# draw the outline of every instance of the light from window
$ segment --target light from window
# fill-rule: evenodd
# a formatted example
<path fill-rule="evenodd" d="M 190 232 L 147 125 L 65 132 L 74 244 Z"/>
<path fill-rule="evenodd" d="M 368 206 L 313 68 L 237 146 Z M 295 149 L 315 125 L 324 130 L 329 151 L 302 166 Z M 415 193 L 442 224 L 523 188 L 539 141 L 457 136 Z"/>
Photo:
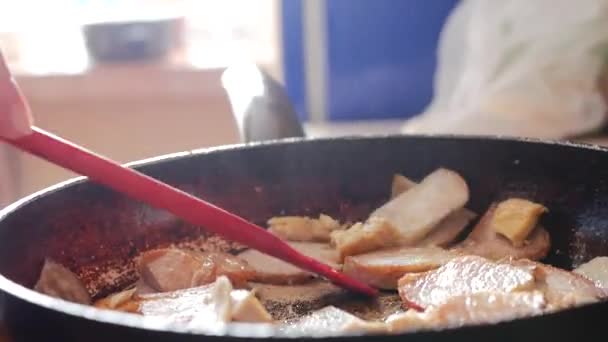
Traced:
<path fill-rule="evenodd" d="M 89 65 L 80 26 L 91 21 L 105 21 L 128 20 L 169 15 L 183 16 L 186 20 L 184 61 L 186 65 L 203 68 L 224 66 L 236 59 L 246 58 L 262 64 L 271 64 L 276 62 L 278 45 L 277 4 L 279 0 L 62 0 L 45 1 L 32 0 L 0 1 L 0 45 L 17 72 L 24 71 L 31 73 L 77 73 L 87 69 Z"/>

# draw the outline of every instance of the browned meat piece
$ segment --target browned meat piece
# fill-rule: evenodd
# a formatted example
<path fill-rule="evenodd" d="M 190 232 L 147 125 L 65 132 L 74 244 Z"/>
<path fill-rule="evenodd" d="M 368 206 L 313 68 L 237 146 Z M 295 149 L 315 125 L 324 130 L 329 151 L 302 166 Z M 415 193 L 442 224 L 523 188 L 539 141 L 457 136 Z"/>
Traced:
<path fill-rule="evenodd" d="M 476 216 L 478 215 L 471 211 L 463 208 L 449 215 L 444 219 L 423 239 L 416 245 L 423 246 L 433 246 L 446 247 L 453 243 L 468 225 Z"/>
<path fill-rule="evenodd" d="M 415 245 L 423 240 L 422 245 L 447 245 L 453 241 L 473 217 L 471 212 L 462 208 L 468 200 L 468 188 L 465 181 L 457 174 L 449 170 L 439 169 L 428 176 L 419 184 L 414 183 L 402 176 L 397 175 L 395 179 L 400 185 L 393 185 L 393 192 L 404 191 L 376 210 L 365 223 L 358 223 L 343 231 L 334 231 L 331 235 L 331 242 L 340 253 L 341 258 L 396 246 L 410 246 Z"/>
<path fill-rule="evenodd" d="M 518 259 L 525 259 L 538 260 L 544 258 L 547 254 L 550 248 L 550 237 L 548 233 L 544 228 L 537 226 L 532 232 L 528 238 L 521 247 L 516 247 L 506 238 L 496 233 L 492 226 L 496 205 L 492 205 L 480 220 L 466 239 L 453 249 L 464 254 L 470 254 L 482 256 L 494 260 L 498 260 L 507 257 L 512 257 Z"/>
<path fill-rule="evenodd" d="M 438 269 L 417 274 L 406 274 L 399 281 L 399 293 L 406 305 L 413 308 L 422 309 L 432 306 L 438 306 L 444 303 L 450 298 L 457 296 L 468 295 L 483 292 L 509 292 L 529 290 L 533 289 L 535 285 L 535 279 L 532 270 L 503 263 L 497 263 L 487 259 L 475 256 L 461 256 L 453 259 Z"/>
<path fill-rule="evenodd" d="M 400 247 L 347 257 L 344 264 L 343 271 L 348 275 L 375 287 L 386 289 L 396 289 L 398 279 L 402 277 L 405 273 L 418 272 L 422 272 L 437 268 L 454 258 L 458 254 L 436 247 Z"/>
<path fill-rule="evenodd" d="M 134 313 L 139 313 L 139 301 L 136 294 L 137 288 L 133 288 L 128 290 L 127 290 L 116 293 L 109 296 L 100 300 L 96 301 L 94 305 L 99 308 L 105 309 L 122 311 Z"/>
<path fill-rule="evenodd" d="M 513 245 L 520 247 L 535 227 L 536 227 L 541 215 L 548 210 L 542 205 L 525 199 L 515 198 L 511 198 L 497 204 L 492 223 L 493 230 L 499 234 L 509 239 Z"/>
<path fill-rule="evenodd" d="M 255 274 L 252 279 L 253 281 L 271 284 L 298 284 L 307 282 L 314 278 L 314 274 L 305 271 L 293 265 L 260 252 L 256 250 L 248 250 L 237 255 L 244 260 L 255 270 Z"/>
<path fill-rule="evenodd" d="M 255 274 L 252 280 L 256 282 L 275 284 L 297 284 L 309 281 L 316 276 L 293 265 L 255 250 L 250 249 L 239 254 L 238 257 L 246 262 L 255 270 Z M 290 245 L 303 254 L 314 258 L 336 269 L 340 268 L 338 255 L 337 251 L 327 244 L 320 243 L 300 242 L 291 242 Z"/>
<path fill-rule="evenodd" d="M 461 327 L 466 325 L 491 324 L 514 319 L 542 314 L 546 306 L 546 302 L 542 293 L 538 291 L 526 292 L 500 293 L 484 292 L 476 293 L 469 295 L 452 297 L 440 306 L 431 308 L 423 313 L 412 311 L 390 317 L 387 321 L 388 330 L 392 333 L 401 333 L 427 329 L 435 329 Z"/>
<path fill-rule="evenodd" d="M 207 277 L 211 278 L 213 270 L 203 268 L 202 261 L 191 253 L 181 250 L 169 248 L 149 251 L 144 253 L 139 261 L 139 271 L 144 282 L 154 289 L 161 292 L 178 290 L 196 286 L 194 279 L 195 275 L 200 276 L 202 272 L 207 271 Z"/>
<path fill-rule="evenodd" d="M 158 291 L 149 286 L 144 280 L 140 278 L 135 284 L 134 289 L 135 287 L 135 295 L 141 295 L 148 294 L 157 293 Z"/>
<path fill-rule="evenodd" d="M 218 252 L 205 252 L 198 254 L 198 257 L 202 259 L 205 271 L 199 273 L 201 278 L 205 280 L 202 284 L 213 282 L 220 276 L 225 275 L 236 288 L 245 287 L 248 281 L 252 280 L 255 275 L 255 270 L 243 260 L 231 254 Z M 212 277 L 208 279 L 206 271 L 207 267 L 212 267 L 214 271 Z M 199 279 L 196 284 L 201 284 Z"/>
<path fill-rule="evenodd" d="M 295 242 L 289 244 L 303 254 L 316 259 L 330 266 L 335 269 L 341 269 L 341 265 L 338 251 L 334 248 L 328 244 L 320 243 L 301 243 Z"/>
<path fill-rule="evenodd" d="M 581 265 L 573 271 L 589 279 L 594 282 L 596 286 L 608 291 L 608 257 L 597 257 L 586 263 Z"/>
<path fill-rule="evenodd" d="M 33 288 L 39 292 L 54 297 L 82 304 L 90 304 L 91 300 L 90 296 L 84 285 L 76 275 L 65 267 L 51 260 L 47 259 L 44 263 L 39 279 Z"/>
<path fill-rule="evenodd" d="M 437 224 L 451 213 L 462 208 L 469 199 L 469 191 L 465 180 L 455 172 L 444 169 L 438 169 L 423 179 L 420 183 L 409 190 L 399 195 L 372 213 L 371 217 L 383 218 L 400 231 L 400 245 L 412 245 L 421 240 L 430 233 Z"/>
<path fill-rule="evenodd" d="M 362 320 L 351 314 L 333 306 L 329 306 L 322 309 L 315 311 L 308 315 L 292 321 L 289 321 L 279 326 L 278 332 L 282 335 L 290 337 L 307 336 L 330 336 L 350 334 L 375 333 L 387 333 L 387 328 L 385 324 L 378 322 L 369 322 Z"/>
<path fill-rule="evenodd" d="M 400 232 L 385 219 L 372 217 L 364 223 L 356 223 L 347 230 L 339 231 L 334 231 L 331 235 L 331 243 L 337 250 L 342 261 L 347 256 L 360 254 L 389 247 L 400 245 Z"/>
<path fill-rule="evenodd" d="M 225 275 L 239 287 L 244 284 L 256 274 L 245 262 L 230 254 L 216 252 L 200 253 L 171 248 L 150 251 L 143 253 L 139 261 L 139 271 L 146 284 L 158 291 L 174 291 L 191 287 L 212 283 L 221 275 Z"/>
<path fill-rule="evenodd" d="M 416 244 L 418 246 L 435 246 L 446 247 L 453 242 L 466 227 L 477 215 L 473 212 L 465 208 L 463 208 L 449 215 L 437 224 L 423 240 Z M 417 183 L 404 176 L 396 173 L 393 178 L 391 198 L 395 198 L 402 193 L 407 191 L 414 187 Z"/>
<path fill-rule="evenodd" d="M 275 320 L 283 320 L 292 319 L 304 315 L 321 308 L 344 300 L 349 295 L 346 291 L 324 280 L 317 280 L 305 284 L 288 286 L 251 283 L 251 289 L 256 295 Z"/>
<path fill-rule="evenodd" d="M 270 232 L 285 240 L 296 241 L 319 242 L 329 242 L 331 232 L 342 229 L 340 223 L 327 215 L 321 214 L 318 219 L 314 219 L 307 217 L 298 216 L 276 217 L 271 218 L 268 222 Z"/>

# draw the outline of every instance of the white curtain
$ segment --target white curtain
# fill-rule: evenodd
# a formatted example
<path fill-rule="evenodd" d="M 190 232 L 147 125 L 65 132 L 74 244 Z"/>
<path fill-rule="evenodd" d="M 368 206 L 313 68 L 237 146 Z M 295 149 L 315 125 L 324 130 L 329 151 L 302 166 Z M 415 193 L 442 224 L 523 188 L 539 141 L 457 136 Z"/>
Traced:
<path fill-rule="evenodd" d="M 505 0 L 499 1 L 467 0 L 461 2 L 444 25 L 438 51 L 438 66 L 435 78 L 435 93 L 433 101 L 423 114 L 407 122 L 402 132 L 410 133 L 491 134 L 555 139 L 577 136 L 594 131 L 605 124 L 607 107 L 603 95 L 597 86 L 597 81 L 603 74 L 608 63 L 608 0 Z"/>

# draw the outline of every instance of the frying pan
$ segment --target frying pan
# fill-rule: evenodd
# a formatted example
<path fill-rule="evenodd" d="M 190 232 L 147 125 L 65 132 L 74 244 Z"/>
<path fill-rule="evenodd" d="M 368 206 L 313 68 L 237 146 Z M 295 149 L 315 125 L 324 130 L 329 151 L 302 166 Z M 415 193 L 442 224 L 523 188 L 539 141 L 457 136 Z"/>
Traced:
<path fill-rule="evenodd" d="M 470 208 L 481 214 L 493 200 L 517 195 L 544 203 L 550 210 L 543 220 L 552 237 L 552 250 L 546 261 L 561 267 L 571 268 L 595 256 L 608 254 L 608 149 L 564 143 L 469 137 L 425 136 L 388 136 L 314 140 L 296 139 L 226 147 L 165 156 L 133 164 L 139 170 L 233 211 L 261 225 L 272 215 L 316 215 L 323 212 L 344 220 L 363 219 L 374 207 L 387 200 L 392 176 L 396 171 L 418 180 L 441 165 L 457 171 L 468 181 L 471 191 Z M 132 315 L 100 310 L 47 297 L 30 290 L 37 278 L 45 257 L 52 257 L 80 275 L 94 295 L 101 296 L 133 280 L 134 274 L 131 258 L 141 251 L 173 243 L 189 241 L 205 248 L 235 251 L 240 247 L 205 232 L 204 228 L 192 227 L 163 212 L 155 210 L 82 179 L 76 179 L 39 192 L 0 211 L 0 290 L 4 298 L 3 314 L 8 327 L 16 340 L 91 341 L 187 341 L 202 340 L 218 342 L 266 338 L 273 333 L 250 325 L 231 326 L 224 335 L 204 337 Z M 466 341 L 485 339 L 495 341 L 572 340 L 584 333 L 586 339 L 603 340 L 603 323 L 608 315 L 608 303 L 598 303 L 543 316 L 490 325 L 394 336 L 374 336 L 370 338 L 386 341 Z M 321 340 L 361 341 L 370 337 L 346 336 Z"/>

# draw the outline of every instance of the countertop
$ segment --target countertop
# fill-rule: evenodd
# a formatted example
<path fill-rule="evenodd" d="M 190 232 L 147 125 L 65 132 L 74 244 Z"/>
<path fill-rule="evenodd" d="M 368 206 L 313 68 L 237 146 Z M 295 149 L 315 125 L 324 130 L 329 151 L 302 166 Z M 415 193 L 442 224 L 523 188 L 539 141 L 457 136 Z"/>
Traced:
<path fill-rule="evenodd" d="M 399 134 L 403 121 L 401 120 L 372 120 L 368 121 L 358 121 L 323 123 L 309 123 L 305 124 L 305 129 L 308 136 L 315 137 L 336 137 L 352 135 L 395 134 Z M 605 130 L 596 134 L 592 134 L 568 139 L 570 141 L 608 146 L 608 131 Z"/>

